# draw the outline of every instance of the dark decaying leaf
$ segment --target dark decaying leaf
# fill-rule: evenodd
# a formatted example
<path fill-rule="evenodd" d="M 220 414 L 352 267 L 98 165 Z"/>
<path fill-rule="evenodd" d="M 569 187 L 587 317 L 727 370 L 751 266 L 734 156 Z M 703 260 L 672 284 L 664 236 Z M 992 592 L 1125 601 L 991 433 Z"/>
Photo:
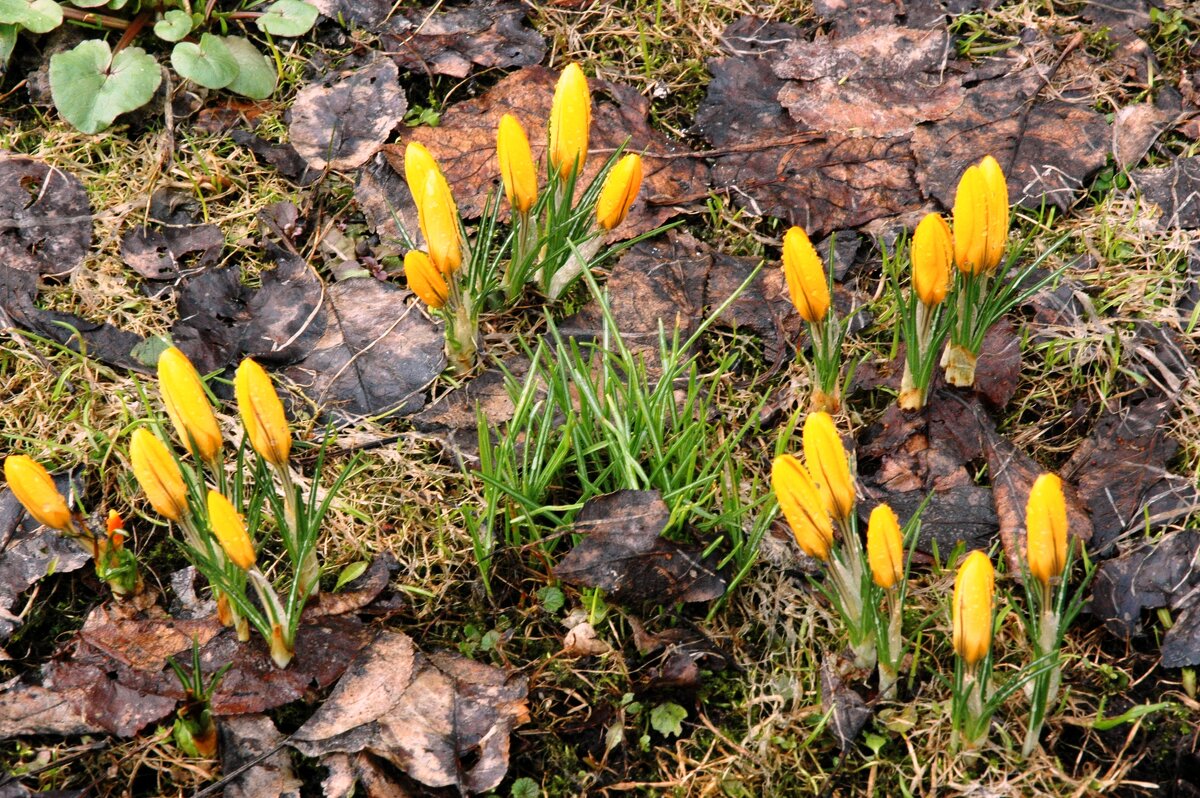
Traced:
<path fill-rule="evenodd" d="M 19 626 L 21 621 L 13 613 L 18 597 L 32 586 L 50 573 L 68 573 L 84 567 L 92 559 L 80 547 L 57 532 L 28 519 L 23 508 L 6 486 L 0 492 L 0 644 L 8 639 Z"/>
<path fill-rule="evenodd" d="M 1024 573 L 1026 558 L 1026 507 L 1033 481 L 1046 471 L 989 424 L 984 425 L 984 446 L 998 521 L 1000 538 L 1007 558 L 1010 572 L 1015 574 Z M 1081 504 L 1072 485 L 1064 481 L 1069 533 L 1084 545 L 1090 541 L 1092 534 L 1091 521 Z"/>
<path fill-rule="evenodd" d="M 428 147 L 445 171 L 460 211 L 467 218 L 479 216 L 488 193 L 496 187 L 499 175 L 495 152 L 497 126 L 502 115 L 509 112 L 518 118 L 526 129 L 536 162 L 545 162 L 546 128 L 557 75 L 537 65 L 508 75 L 483 96 L 447 108 L 437 127 L 420 127 L 400 131 L 400 143 L 383 147 L 391 167 L 402 173 L 405 143 L 416 140 Z M 649 102 L 629 87 L 593 79 L 593 111 L 589 155 L 580 184 L 580 191 L 597 173 L 607 158 L 619 145 L 627 142 L 627 150 L 643 154 L 644 180 L 640 192 L 625 221 L 610 233 L 610 240 L 624 239 L 648 231 L 681 211 L 675 204 L 687 205 L 703 197 L 709 171 L 701 162 L 648 124 Z M 404 218 L 411 217 L 408 208 L 398 208 Z"/>
<path fill-rule="evenodd" d="M 80 263 L 90 247 L 92 236 L 92 216 L 87 194 L 79 180 L 73 175 L 30 158 L 0 152 L 0 262 L 7 267 L 37 275 L 69 273 Z"/>
<path fill-rule="evenodd" d="M 224 774 L 232 774 L 250 762 L 279 747 L 285 738 L 266 715 L 248 715 L 223 719 L 219 722 L 221 766 Z M 302 784 L 295 774 L 286 750 L 279 750 L 233 777 L 224 788 L 224 798 L 299 798 Z"/>
<path fill-rule="evenodd" d="M 181 280 L 176 292 L 177 321 L 171 327 L 171 339 L 189 358 L 202 374 L 221 370 L 237 360 L 240 353 L 241 331 L 247 317 L 245 306 L 248 289 L 241 283 L 241 268 L 236 264 L 223 268 L 206 270 Z"/>
<path fill-rule="evenodd" d="M 321 756 L 336 752 L 353 754 L 366 751 L 386 760 L 430 788 L 454 786 L 463 791 L 480 792 L 496 787 L 507 772 L 510 730 L 528 719 L 526 679 L 449 653 L 426 654 L 418 650 L 409 637 L 385 629 L 352 665 L 322 706 L 292 737 L 292 744 L 307 756 Z"/>
<path fill-rule="evenodd" d="M 310 4 L 316 7 L 321 14 L 333 20 L 360 27 L 374 28 L 386 20 L 396 5 L 394 0 L 309 0 Z"/>
<path fill-rule="evenodd" d="M 822 659 L 821 670 L 821 699 L 824 710 L 829 713 L 828 728 L 837 740 L 841 751 L 846 752 L 850 748 L 873 713 L 862 698 L 857 692 L 846 686 L 835 665 L 835 658 L 827 656 Z"/>
<path fill-rule="evenodd" d="M 1107 413 L 1097 421 L 1090 436 L 1076 450 L 1060 472 L 1064 479 L 1075 484 L 1080 499 L 1088 509 L 1093 526 L 1092 550 L 1104 554 L 1124 535 L 1156 530 L 1185 517 L 1200 506 L 1200 490 L 1186 478 L 1168 472 L 1166 465 L 1178 450 L 1178 445 L 1167 433 L 1167 416 L 1173 402 L 1169 399 L 1149 398 L 1121 410 Z"/>
<path fill-rule="evenodd" d="M 354 189 L 355 200 L 371 228 L 386 242 L 393 243 L 402 241 L 401 228 L 412 236 L 419 236 L 419 225 L 415 206 L 402 173 L 392 168 L 387 157 L 382 153 L 377 155 L 363 168 L 358 171 Z"/>
<path fill-rule="evenodd" d="M 321 764 L 329 774 L 321 781 L 325 798 L 354 798 L 359 795 L 368 798 L 414 798 L 426 792 L 386 761 L 367 752 L 362 752 L 355 754 L 331 753 L 321 758 Z"/>
<path fill-rule="evenodd" d="M 681 627 L 668 628 L 658 633 L 649 633 L 636 618 L 628 617 L 635 643 L 640 654 L 649 658 L 636 675 L 641 692 L 664 690 L 695 690 L 701 685 L 702 671 L 721 672 L 732 663 L 731 657 L 712 640 L 698 630 Z"/>
<path fill-rule="evenodd" d="M 832 24 L 840 36 L 847 36 L 884 25 L 891 25 L 901 21 L 913 28 L 927 28 L 941 22 L 947 14 L 958 14 L 990 8 L 996 4 L 997 0 L 908 0 L 900 4 L 892 0 L 814 0 L 813 7 L 818 17 Z"/>
<path fill-rule="evenodd" d="M 670 512 L 657 491 L 624 490 L 589 500 L 577 516 L 573 532 L 584 537 L 554 568 L 555 575 L 568 584 L 606 589 L 614 600 L 627 603 L 655 602 L 659 603 L 705 601 L 721 597 L 727 584 L 712 562 L 702 558 L 700 547 L 679 544 L 660 537 L 670 517 Z"/>
<path fill-rule="evenodd" d="M 1188 342 L 1173 329 L 1165 325 L 1138 319 L 1134 324 L 1134 333 L 1132 339 L 1124 342 L 1121 351 L 1122 365 L 1129 373 L 1144 376 L 1146 387 L 1170 399 L 1179 397 L 1183 389 L 1195 376 L 1196 370 L 1187 352 Z"/>
<path fill-rule="evenodd" d="M 1166 607 L 1176 610 L 1184 608 L 1192 609 L 1191 620 L 1196 623 L 1194 609 L 1200 606 L 1200 571 L 1196 559 L 1200 552 L 1200 533 L 1189 530 L 1173 534 L 1158 541 L 1147 541 L 1120 557 L 1101 564 L 1094 579 L 1091 612 L 1103 621 L 1110 632 L 1127 639 L 1142 632 L 1142 610 Z M 1195 634 L 1185 629 L 1178 631 L 1173 627 L 1171 631 L 1186 637 Z M 1197 659 L 1188 664 L 1200 664 L 1200 651 L 1192 650 Z"/>
<path fill-rule="evenodd" d="M 389 58 L 377 57 L 367 65 L 326 76 L 298 92 L 290 111 L 289 135 L 292 146 L 315 169 L 347 170 L 362 166 L 374 155 L 403 117 L 407 107 L 407 100 L 399 84 L 397 67 Z"/>
<path fill-rule="evenodd" d="M 823 37 L 810 42 L 793 42 L 785 49 L 784 58 L 773 67 L 776 75 L 787 80 L 777 98 L 794 120 L 805 128 L 822 132 L 845 131 L 852 135 L 878 137 L 907 136 L 917 124 L 946 117 L 962 103 L 964 91 L 959 76 L 944 72 L 950 34 L 944 27 L 921 29 L 884 25 L 841 39 Z"/>
<path fill-rule="evenodd" d="M 998 526 L 992 490 L 982 486 L 967 484 L 933 491 L 921 515 L 920 533 L 916 546 L 918 551 L 931 554 L 936 552 L 944 558 L 961 541 L 967 550 L 988 549 L 995 537 Z M 865 527 L 870 511 L 880 501 L 885 501 L 897 514 L 901 523 L 906 524 L 926 499 L 926 491 L 907 491 L 896 493 L 883 493 L 865 496 L 859 510 L 860 527 Z"/>
<path fill-rule="evenodd" d="M 463 79 L 477 68 L 490 69 L 530 66 L 541 62 L 546 52 L 545 40 L 539 33 L 525 25 L 525 10 L 516 2 L 485 2 L 454 8 L 431 10 L 425 7 L 402 11 L 393 16 L 380 31 L 383 48 L 400 68 L 424 74 L 440 74 Z"/>
<path fill-rule="evenodd" d="M 239 347 L 243 353 L 264 363 L 279 366 L 287 365 L 303 359 L 325 332 L 328 318 L 323 314 L 324 284 L 312 266 L 301 256 L 268 243 L 268 255 L 275 260 L 275 268 L 261 273 L 261 287 L 244 301 L 249 318 L 241 330 Z"/>
<path fill-rule="evenodd" d="M 371 278 L 354 278 L 337 283 L 326 290 L 322 310 L 325 315 L 324 332 L 304 359 L 286 369 L 286 373 L 309 397 L 341 418 L 395 413 L 409 414 L 421 409 L 425 402 L 424 389 L 446 368 L 441 325 L 426 318 L 417 303 L 405 301 L 409 292 Z"/>
<path fill-rule="evenodd" d="M 1003 410 L 1016 392 L 1020 376 L 1022 360 L 1021 349 L 1021 340 L 1009 318 L 1004 318 L 992 326 L 985 335 L 977 365 L 975 387 L 976 392 L 985 399 L 990 407 L 998 411 Z"/>
<path fill-rule="evenodd" d="M 1081 17 L 1096 27 L 1109 29 L 1110 35 L 1120 40 L 1133 35 L 1133 32 L 1147 28 L 1151 22 L 1150 13 L 1150 0 L 1104 0 L 1104 2 L 1087 2 L 1078 10 Z"/>
<path fill-rule="evenodd" d="M 159 229 L 143 225 L 128 231 L 122 239 L 121 250 L 124 262 L 144 278 L 155 280 L 174 280 L 184 268 L 203 268 L 215 264 L 219 259 L 225 237 L 215 225 L 199 224 L 191 227 L 166 227 Z M 189 265 L 185 261 L 185 256 L 199 252 Z"/>
<path fill-rule="evenodd" d="M 64 692 L 24 683 L 18 676 L 0 686 L 0 741 L 27 735 L 41 735 L 74 736 L 104 732 L 106 727 L 86 717 L 83 710 L 85 703 L 81 690 Z"/>
<path fill-rule="evenodd" d="M 1177 115 L 1167 110 L 1150 103 L 1140 103 L 1119 108 L 1114 119 L 1112 135 L 1112 151 L 1115 162 L 1122 169 L 1130 169 L 1139 163 L 1159 136 L 1168 129 Z"/>
<path fill-rule="evenodd" d="M 529 359 L 523 355 L 515 355 L 493 365 L 480 375 L 440 397 L 437 401 L 412 417 L 413 426 L 418 430 L 439 439 L 445 447 L 463 461 L 474 461 L 479 455 L 478 412 L 482 411 L 490 428 L 496 431 L 511 419 L 515 408 L 507 383 L 509 375 L 520 384 L 529 369 Z"/>
<path fill-rule="evenodd" d="M 1144 200 L 1157 206 L 1161 211 L 1159 226 L 1180 229 L 1200 229 L 1200 156 L 1178 158 L 1166 167 L 1156 167 L 1133 171 L 1130 175 L 1134 184 L 1141 193 Z"/>
<path fill-rule="evenodd" d="M 322 170 L 312 166 L 300 155 L 292 144 L 268 142 L 250 131 L 238 129 L 229 132 L 230 138 L 236 143 L 250 150 L 258 160 L 274 167 L 284 178 L 301 187 L 311 185 L 320 177 Z"/>
<path fill-rule="evenodd" d="M 1005 170 L 1011 203 L 1036 209 L 1044 203 L 1064 209 L 1071 205 L 1090 177 L 1105 164 L 1109 149 L 1109 129 L 1103 115 L 1093 109 L 1091 97 L 1075 102 L 1039 96 L 1044 81 L 1041 71 L 1034 67 L 1010 73 L 1012 62 L 1001 62 L 993 65 L 999 76 L 988 76 L 987 66 L 963 78 L 968 90 L 961 106 L 937 124 L 919 126 L 913 133 L 912 148 L 918 164 L 922 190 L 948 208 L 952 206 L 954 192 L 962 172 L 984 154 L 993 154 Z M 1026 127 L 1020 136 L 1021 119 L 1027 113 Z M 1071 130 L 1071 136 L 1062 136 L 1062 130 Z"/>

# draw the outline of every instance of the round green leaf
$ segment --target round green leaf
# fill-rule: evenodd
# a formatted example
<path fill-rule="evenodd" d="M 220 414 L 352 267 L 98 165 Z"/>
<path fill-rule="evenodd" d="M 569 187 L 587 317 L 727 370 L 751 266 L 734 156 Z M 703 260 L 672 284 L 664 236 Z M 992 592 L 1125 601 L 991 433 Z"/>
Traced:
<path fill-rule="evenodd" d="M 156 60 L 139 47 L 129 47 L 113 56 L 109 45 L 101 39 L 83 41 L 71 50 L 53 55 L 50 60 L 49 76 L 53 101 L 60 114 L 75 127 L 86 133 L 95 133 L 109 126 L 118 115 L 142 106 L 152 98 L 162 79 L 161 70 Z"/>
<path fill-rule="evenodd" d="M 16 44 L 20 28 L 13 24 L 0 24 L 0 71 L 7 69 L 8 63 Z"/>
<path fill-rule="evenodd" d="M 204 32 L 198 45 L 192 42 L 180 42 L 174 46 L 171 56 L 171 64 L 181 76 L 209 89 L 221 89 L 232 83 L 238 74 L 238 63 L 224 42 L 218 36 Z"/>
<path fill-rule="evenodd" d="M 259 29 L 272 35 L 289 37 L 302 35 L 308 32 L 315 24 L 318 14 L 317 8 L 304 0 L 277 0 L 264 10 L 264 14 L 255 21 Z"/>
<path fill-rule="evenodd" d="M 54 0 L 0 0 L 0 24 L 16 24 L 34 33 L 46 33 L 58 27 L 62 23 L 63 17 L 61 6 Z"/>
<path fill-rule="evenodd" d="M 226 87 L 229 91 L 257 100 L 268 98 L 274 92 L 277 82 L 277 74 L 274 63 L 264 55 L 245 37 L 222 37 L 222 40 L 237 63 L 239 68 L 238 76 Z"/>
<path fill-rule="evenodd" d="M 86 8 L 93 8 L 103 6 L 107 4 L 110 0 L 71 0 L 71 4 L 77 7 Z"/>
<path fill-rule="evenodd" d="M 154 34 L 165 41 L 177 42 L 186 37 L 192 31 L 193 23 L 191 15 L 180 9 L 173 9 L 166 12 L 162 18 L 154 24 Z"/>

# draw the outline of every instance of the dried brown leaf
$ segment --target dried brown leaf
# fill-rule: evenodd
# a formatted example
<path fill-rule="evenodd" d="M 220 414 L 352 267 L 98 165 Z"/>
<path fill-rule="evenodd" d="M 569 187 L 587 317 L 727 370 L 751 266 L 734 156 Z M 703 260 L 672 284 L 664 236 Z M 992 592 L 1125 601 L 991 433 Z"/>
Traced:
<path fill-rule="evenodd" d="M 92 216 L 87 194 L 79 180 L 71 174 L 30 158 L 0 152 L 0 263 L 9 268 L 37 275 L 66 274 L 75 269 L 89 250 L 92 238 Z"/>
<path fill-rule="evenodd" d="M 545 39 L 537 32 L 525 25 L 525 10 L 514 2 L 484 2 L 461 7 L 435 10 L 420 8 L 398 12 L 380 31 L 384 49 L 400 68 L 424 74 L 440 74 L 463 79 L 477 69 L 514 68 L 541 63 L 546 51 Z"/>

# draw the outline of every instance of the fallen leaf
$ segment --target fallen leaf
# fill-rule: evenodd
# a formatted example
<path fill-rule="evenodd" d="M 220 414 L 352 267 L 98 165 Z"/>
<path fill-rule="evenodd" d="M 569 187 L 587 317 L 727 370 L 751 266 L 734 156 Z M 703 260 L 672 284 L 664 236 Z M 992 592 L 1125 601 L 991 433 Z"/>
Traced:
<path fill-rule="evenodd" d="M 6 267 L 36 275 L 64 275 L 74 270 L 88 252 L 92 239 L 92 214 L 86 191 L 78 179 L 71 174 L 36 160 L 0 151 L 0 260 Z"/>
<path fill-rule="evenodd" d="M 964 93 L 960 76 L 946 71 L 945 64 L 951 36 L 944 27 L 924 29 L 879 25 L 843 39 L 819 38 L 812 42 L 793 42 L 785 49 L 784 58 L 773 66 L 776 75 L 787 80 L 777 98 L 795 121 L 807 129 L 879 138 L 906 137 L 917 124 L 945 118 L 962 104 Z"/>
<path fill-rule="evenodd" d="M 1019 382 L 1022 363 L 1021 340 L 1010 319 L 1003 318 L 986 331 L 976 368 L 975 391 L 986 400 L 989 406 L 998 411 L 1003 410 L 1015 393 Z"/>
<path fill-rule="evenodd" d="M 270 718 L 263 715 L 250 715 L 221 719 L 218 724 L 222 771 L 227 777 L 244 766 L 273 750 L 281 748 L 284 738 Z M 230 779 L 224 788 L 224 798 L 299 798 L 303 782 L 295 776 L 287 751 L 279 750 Z"/>
<path fill-rule="evenodd" d="M 1178 398 L 1187 384 L 1195 377 L 1196 370 L 1187 352 L 1188 344 L 1186 340 L 1167 325 L 1141 320 L 1134 322 L 1132 339 L 1123 342 L 1121 349 L 1121 365 L 1128 373 L 1144 377 L 1146 386 L 1155 389 L 1162 395 L 1172 399 Z"/>
<path fill-rule="evenodd" d="M 1085 20 L 1100 28 L 1108 28 L 1112 36 L 1121 39 L 1131 36 L 1133 32 L 1147 28 L 1151 21 L 1149 0 L 1104 0 L 1104 2 L 1088 2 L 1079 9 L 1079 15 Z"/>
<path fill-rule="evenodd" d="M 298 91 L 290 111 L 289 136 L 292 146 L 315 169 L 347 170 L 362 166 L 379 150 L 397 124 L 401 122 L 407 109 L 407 101 L 398 81 L 398 68 L 390 59 L 378 57 L 366 65 L 328 75 Z"/>
<path fill-rule="evenodd" d="M 364 794 L 366 798 L 410 798 L 423 793 L 417 789 L 412 789 L 400 772 L 391 767 L 389 763 L 365 751 L 352 755 L 332 753 L 321 758 L 321 764 L 327 768 L 329 774 L 322 782 L 325 798 L 353 798 Z M 361 786 L 362 791 L 356 791 L 356 786 Z"/>
<path fill-rule="evenodd" d="M 545 56 L 546 44 L 541 34 L 525 25 L 525 9 L 513 2 L 488 2 L 461 7 L 430 11 L 424 8 L 400 11 L 379 31 L 383 48 L 400 68 L 424 74 L 439 74 L 463 79 L 477 69 L 505 69 L 539 64 Z"/>
<path fill-rule="evenodd" d="M 1089 437 L 1083 441 L 1060 471 L 1062 477 L 1076 485 L 1079 497 L 1089 512 L 1093 526 L 1092 550 L 1104 556 L 1123 535 L 1148 533 L 1184 518 L 1200 506 L 1200 491 L 1190 480 L 1169 472 L 1166 467 L 1180 447 L 1168 434 L 1167 416 L 1173 400 L 1152 397 L 1126 408 L 1104 414 L 1095 424 Z"/>
<path fill-rule="evenodd" d="M 1186 619 L 1181 614 L 1163 639 L 1164 666 L 1171 667 L 1200 664 L 1200 651 L 1194 644 L 1198 620 L 1194 611 L 1200 604 L 1200 570 L 1195 567 L 1196 558 L 1200 553 L 1200 532 L 1182 531 L 1156 541 L 1146 541 L 1119 557 L 1100 564 L 1094 580 L 1091 611 L 1115 635 L 1128 639 L 1142 632 L 1142 611 L 1164 607 L 1187 613 Z M 1168 644 L 1172 644 L 1171 661 L 1167 662 Z"/>
<path fill-rule="evenodd" d="M 1037 209 L 1045 203 L 1065 211 L 1085 187 L 1088 179 L 1105 164 L 1109 150 L 1109 129 L 1103 115 L 1092 108 L 1090 96 L 1087 103 L 1042 97 L 1043 75 L 1037 67 L 1010 72 L 1013 62 L 999 61 L 992 68 L 1000 74 L 990 77 L 987 66 L 964 76 L 965 100 L 952 114 L 934 124 L 917 126 L 911 139 L 922 190 L 948 208 L 952 206 L 954 192 L 962 172 L 984 154 L 994 155 L 1005 171 L 1011 204 Z M 1060 133 L 1069 128 L 1073 135 L 1065 137 Z"/>
<path fill-rule="evenodd" d="M 28 735 L 76 736 L 104 732 L 106 727 L 84 716 L 81 691 L 77 690 L 66 694 L 40 686 L 23 683 L 18 677 L 0 685 L 0 741 Z"/>
<path fill-rule="evenodd" d="M 88 565 L 92 559 L 79 546 L 56 531 L 28 519 L 24 509 L 8 488 L 4 487 L 0 492 L 0 643 L 8 639 L 21 623 L 20 619 L 12 613 L 18 598 L 28 589 L 50 573 L 69 573 Z"/>
<path fill-rule="evenodd" d="M 1157 138 L 1171 126 L 1177 115 L 1150 103 L 1140 103 L 1118 109 L 1114 119 L 1112 131 L 1112 153 L 1117 166 L 1124 170 L 1130 169 L 1138 164 L 1146 154 Z"/>
<path fill-rule="evenodd" d="M 384 759 L 429 787 L 455 786 L 462 791 L 483 792 L 498 786 L 507 771 L 510 730 L 528 719 L 526 679 L 449 653 L 423 654 L 408 636 L 385 629 L 353 664 L 318 711 L 292 736 L 291 744 L 307 756 L 367 751 Z"/>
<path fill-rule="evenodd" d="M 286 369 L 284 373 L 314 401 L 341 418 L 392 414 L 408 415 L 424 407 L 426 387 L 444 370 L 446 364 L 441 324 L 427 319 L 416 302 L 404 302 L 409 292 L 371 278 L 350 278 L 327 288 L 321 312 L 325 315 L 324 332 L 304 359 Z"/>
<path fill-rule="evenodd" d="M 1158 206 L 1162 213 L 1158 221 L 1160 227 L 1183 229 L 1194 229 L 1200 227 L 1200 156 L 1176 158 L 1169 166 L 1136 170 L 1129 175 L 1145 201 Z"/>
<path fill-rule="evenodd" d="M 316 7 L 321 14 L 340 23 L 349 23 L 356 26 L 374 29 L 387 18 L 395 6 L 394 0 L 308 0 L 312 5 Z"/>
<path fill-rule="evenodd" d="M 292 144 L 268 142 L 252 132 L 241 129 L 235 129 L 229 132 L 229 137 L 236 143 L 250 150 L 259 161 L 274 167 L 280 175 L 297 186 L 305 187 L 314 184 L 322 174 L 321 168 L 314 168 L 300 155 Z"/>
<path fill-rule="evenodd" d="M 186 254 L 199 253 L 190 268 L 204 268 L 218 262 L 225 237 L 215 225 L 201 224 L 192 227 L 167 227 L 159 229 L 144 225 L 128 231 L 122 239 L 121 250 L 124 261 L 140 275 L 150 280 L 174 280 L 188 265 L 183 261 Z"/>
<path fill-rule="evenodd" d="M 415 428 L 438 439 L 443 445 L 464 463 L 475 463 L 479 454 L 478 413 L 482 411 L 490 428 L 497 429 L 512 418 L 515 407 L 508 385 L 509 378 L 521 383 L 529 370 L 529 359 L 523 355 L 514 355 L 494 364 L 477 377 L 446 393 L 411 419 Z"/>
<path fill-rule="evenodd" d="M 355 198 L 369 225 L 385 242 L 402 242 L 401 230 L 410 231 L 413 236 L 419 236 L 418 219 L 415 206 L 402 174 L 393 169 L 387 157 L 382 153 L 377 155 L 363 168 L 358 171 L 354 189 Z"/>
<path fill-rule="evenodd" d="M 448 107 L 437 127 L 419 127 L 399 132 L 400 143 L 383 147 L 391 167 L 403 173 L 403 151 L 410 140 L 424 144 L 439 161 L 449 181 L 461 214 L 466 218 L 476 218 L 499 177 L 495 153 L 497 127 L 501 116 L 509 112 L 519 119 L 528 133 L 535 162 L 545 161 L 545 131 L 557 75 L 537 65 L 509 74 L 483 96 Z M 628 151 L 642 153 L 644 174 L 641 190 L 625 221 L 611 232 L 608 240 L 620 240 L 647 232 L 681 211 L 677 204 L 687 207 L 707 194 L 708 170 L 699 159 L 652 128 L 648 123 L 649 102 L 630 87 L 592 79 L 592 121 L 589 144 L 591 151 L 579 183 L 580 190 L 594 178 L 610 153 L 625 142 Z M 404 219 L 412 216 L 407 203 L 397 209 Z"/>
<path fill-rule="evenodd" d="M 175 290 L 177 319 L 171 327 L 171 341 L 186 354 L 200 372 L 205 374 L 223 370 L 239 358 L 243 326 L 247 317 L 245 308 L 248 289 L 242 284 L 240 267 L 235 264 L 224 268 L 208 269 L 183 279 Z"/>
<path fill-rule="evenodd" d="M 267 254 L 275 263 L 275 268 L 261 272 L 261 287 L 244 300 L 248 319 L 240 331 L 238 348 L 245 354 L 269 365 L 282 366 L 298 362 L 309 354 L 325 332 L 328 322 L 326 314 L 322 313 L 325 288 L 323 281 L 310 264 L 301 256 L 270 243 L 267 247 Z"/>
<path fill-rule="evenodd" d="M 826 656 L 822 658 L 821 671 L 821 699 L 823 708 L 830 713 L 828 728 L 837 740 L 841 751 L 848 751 L 873 713 L 859 694 L 845 685 L 835 666 L 831 657 Z"/>
<path fill-rule="evenodd" d="M 614 601 L 629 603 L 652 602 L 658 603 L 706 601 L 721 597 L 727 583 L 710 562 L 701 558 L 701 547 L 681 545 L 660 536 L 670 517 L 670 511 L 657 491 L 624 490 L 589 500 L 576 517 L 573 533 L 584 537 L 554 568 L 555 575 L 568 584 L 606 589 Z"/>
<path fill-rule="evenodd" d="M 599 638 L 593 626 L 585 620 L 572 626 L 564 636 L 562 653 L 568 656 L 597 656 L 609 653 L 613 650 L 611 645 Z"/>

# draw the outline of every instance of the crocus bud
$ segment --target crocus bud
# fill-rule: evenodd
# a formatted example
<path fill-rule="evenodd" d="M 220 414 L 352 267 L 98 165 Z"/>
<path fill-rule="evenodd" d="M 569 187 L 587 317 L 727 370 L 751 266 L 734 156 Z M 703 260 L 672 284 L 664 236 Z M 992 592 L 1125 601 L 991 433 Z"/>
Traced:
<path fill-rule="evenodd" d="M 462 258 L 461 239 L 457 210 L 449 186 L 440 172 L 432 172 L 427 175 L 422 200 L 423 234 L 427 244 L 430 259 L 443 275 L 450 275 L 460 267 Z"/>
<path fill-rule="evenodd" d="M 130 444 L 130 456 L 134 475 L 156 512 L 173 521 L 180 521 L 188 510 L 186 487 L 178 465 L 165 444 L 146 428 L 139 428 L 133 432 Z"/>
<path fill-rule="evenodd" d="M 867 536 L 867 554 L 873 580 L 881 588 L 890 589 L 903 579 L 904 563 L 904 552 L 902 535 L 896 513 L 886 504 L 881 503 L 872 510 L 869 520 Z"/>
<path fill-rule="evenodd" d="M 206 395 L 199 375 L 190 361 L 177 347 L 171 347 L 163 352 L 158 361 L 159 388 L 168 415 L 182 442 L 193 454 L 206 461 L 213 461 L 221 450 L 221 433 L 211 406 Z"/>
<path fill-rule="evenodd" d="M 954 648 L 957 653 L 970 668 L 987 657 L 992 641 L 994 571 L 991 561 L 983 551 L 977 550 L 972 552 L 965 558 L 958 571 L 955 582 L 952 611 Z"/>
<path fill-rule="evenodd" d="M 26 455 L 13 455 L 5 458 L 4 471 L 8 486 L 17 499 L 31 516 L 41 524 L 54 529 L 65 530 L 72 528 L 72 516 L 66 501 L 59 491 L 52 478 L 42 465 Z"/>
<path fill-rule="evenodd" d="M 404 272 L 410 289 L 432 309 L 441 308 L 447 301 L 449 294 L 449 288 L 444 278 L 425 252 L 418 250 L 410 250 L 404 257 Z"/>
<path fill-rule="evenodd" d="M 255 565 L 256 557 L 253 545 L 245 527 L 243 519 L 230 502 L 223 494 L 210 489 L 207 495 L 207 505 L 210 527 L 227 557 L 241 569 L 248 570 Z"/>
<path fill-rule="evenodd" d="M 785 277 L 793 304 L 800 316 L 811 324 L 824 321 L 830 305 L 830 297 L 825 272 L 820 258 L 803 229 L 793 225 L 785 235 L 783 245 L 783 262 Z"/>
<path fill-rule="evenodd" d="M 987 183 L 979 167 L 973 164 L 963 173 L 957 188 L 952 214 L 953 218 L 953 236 L 956 266 L 965 273 L 976 274 L 986 271 L 988 205 L 987 196 Z"/>
<path fill-rule="evenodd" d="M 432 173 L 441 173 L 434 157 L 424 145 L 418 142 L 410 142 L 406 145 L 404 159 L 404 168 L 405 180 L 418 211 L 419 225 L 424 230 L 422 205 L 424 189 L 428 175 Z"/>
<path fill-rule="evenodd" d="M 1044 585 L 1049 586 L 1053 580 L 1060 576 L 1065 568 L 1068 544 L 1068 519 L 1061 479 L 1056 475 L 1048 473 L 1039 476 L 1032 486 L 1026 507 L 1027 554 L 1030 573 Z"/>
<path fill-rule="evenodd" d="M 802 437 L 806 463 L 831 515 L 838 520 L 847 520 L 853 511 L 856 496 L 853 478 L 849 468 L 847 455 L 832 418 L 827 412 L 819 411 L 808 414 L 803 425 Z"/>
<path fill-rule="evenodd" d="M 250 358 L 245 358 L 236 371 L 234 386 L 239 411 L 247 436 L 256 452 L 267 461 L 277 466 L 285 466 L 289 456 L 292 439 L 283 405 L 268 375 L 260 365 Z"/>
<path fill-rule="evenodd" d="M 500 120 L 497 136 L 497 156 L 502 180 L 506 195 L 511 206 L 521 213 L 527 213 L 537 200 L 537 174 L 530 146 L 525 132 L 519 121 L 512 114 L 504 114 Z"/>
<path fill-rule="evenodd" d="M 914 233 L 911 246 L 912 276 L 914 289 L 920 301 L 928 307 L 937 306 L 945 300 L 950 282 L 950 272 L 954 259 L 953 241 L 949 226 L 940 214 L 931 213 L 926 215 L 918 225 Z"/>
<path fill-rule="evenodd" d="M 798 544 L 804 552 L 810 556 L 824 561 L 828 560 L 833 540 L 832 522 L 824 501 L 813 482 L 811 475 L 795 457 L 785 454 L 776 458 L 772 465 L 772 485 L 782 512 Z"/>
<path fill-rule="evenodd" d="M 564 69 L 557 83 L 553 99 L 549 123 L 549 141 L 548 158 L 551 169 L 561 177 L 566 178 L 574 171 L 582 171 L 587 154 L 591 115 L 591 98 L 586 78 L 578 65 L 571 63 Z"/>
<path fill-rule="evenodd" d="M 597 221 L 606 230 L 611 230 L 623 222 L 639 191 L 643 176 L 643 167 L 641 157 L 636 154 L 627 154 L 614 165 L 607 176 L 598 199 L 596 207 Z"/>
<path fill-rule="evenodd" d="M 1009 220 L 1009 204 L 1006 180 L 1002 169 L 996 159 L 989 155 L 980 160 L 979 169 L 984 182 L 987 209 L 986 228 L 986 242 L 983 260 L 985 269 L 990 272 L 995 271 L 1003 259 L 1003 252 L 1007 243 Z"/>
<path fill-rule="evenodd" d="M 123 519 L 119 513 L 115 510 L 110 509 L 107 514 L 106 521 L 106 530 L 107 536 L 112 544 L 114 549 L 120 549 L 124 542 L 126 536 L 124 532 L 124 524 Z"/>

